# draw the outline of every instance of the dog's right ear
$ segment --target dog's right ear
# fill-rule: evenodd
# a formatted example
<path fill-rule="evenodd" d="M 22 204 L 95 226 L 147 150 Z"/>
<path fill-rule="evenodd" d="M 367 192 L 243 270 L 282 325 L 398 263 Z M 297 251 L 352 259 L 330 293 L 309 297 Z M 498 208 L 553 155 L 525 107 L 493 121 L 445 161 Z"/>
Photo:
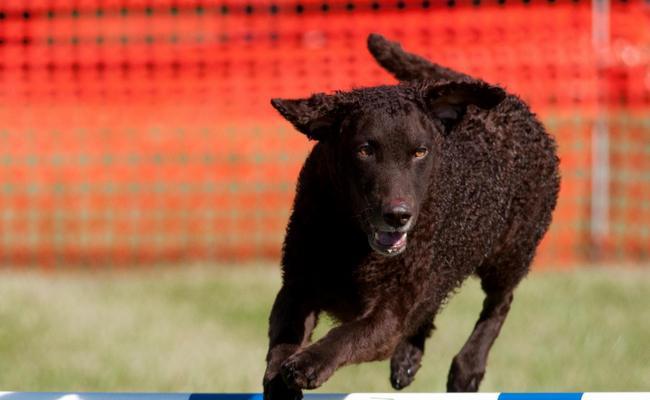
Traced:
<path fill-rule="evenodd" d="M 328 95 L 320 93 L 305 99 L 282 99 L 276 98 L 271 100 L 271 105 L 281 113 L 288 121 L 294 125 L 296 129 L 304 134 L 310 139 L 321 140 L 327 137 L 330 132 L 337 130 L 340 120 L 340 102 L 337 95 Z"/>

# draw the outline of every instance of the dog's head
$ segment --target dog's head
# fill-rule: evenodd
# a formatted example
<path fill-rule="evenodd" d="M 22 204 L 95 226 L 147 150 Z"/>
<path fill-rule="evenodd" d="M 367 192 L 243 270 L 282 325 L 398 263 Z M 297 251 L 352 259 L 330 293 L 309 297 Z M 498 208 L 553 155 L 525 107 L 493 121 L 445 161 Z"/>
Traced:
<path fill-rule="evenodd" d="M 351 211 L 357 217 L 361 229 L 367 234 L 370 247 L 385 256 L 399 255 L 406 248 L 408 233 L 416 223 L 421 204 L 426 197 L 443 139 L 450 135 L 463 117 L 470 104 L 486 109 L 493 107 L 505 97 L 503 89 L 478 81 L 384 86 L 337 93 L 331 95 L 317 94 L 305 99 L 272 99 L 272 105 L 301 132 L 325 145 L 336 171 L 335 178 L 348 194 Z"/>

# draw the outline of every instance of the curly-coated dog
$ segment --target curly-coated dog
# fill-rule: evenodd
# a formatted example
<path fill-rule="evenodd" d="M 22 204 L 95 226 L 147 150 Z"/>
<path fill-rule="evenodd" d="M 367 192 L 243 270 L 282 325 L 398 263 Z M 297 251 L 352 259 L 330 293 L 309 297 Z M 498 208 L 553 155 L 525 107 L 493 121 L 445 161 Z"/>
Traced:
<path fill-rule="evenodd" d="M 379 63 L 403 82 L 398 85 L 373 87 L 294 100 L 272 99 L 272 105 L 301 132 L 317 142 L 303 166 L 283 248 L 283 284 L 271 311 L 266 373 L 263 380 L 265 399 L 296 399 L 302 396 L 301 390 L 319 387 L 342 365 L 390 358 L 390 381 L 396 390 L 411 384 L 420 365 L 425 343 L 433 328 L 433 319 L 444 301 L 471 274 L 479 276 L 486 296 L 476 327 L 452 363 L 447 382 L 448 391 L 477 391 L 484 374 L 489 351 L 508 313 L 515 288 L 528 271 L 536 249 L 550 223 L 560 184 L 555 142 L 523 101 L 501 88 L 429 62 L 378 35 L 369 36 L 368 47 Z M 328 313 L 341 323 L 313 344 L 310 336 L 321 312 Z"/>

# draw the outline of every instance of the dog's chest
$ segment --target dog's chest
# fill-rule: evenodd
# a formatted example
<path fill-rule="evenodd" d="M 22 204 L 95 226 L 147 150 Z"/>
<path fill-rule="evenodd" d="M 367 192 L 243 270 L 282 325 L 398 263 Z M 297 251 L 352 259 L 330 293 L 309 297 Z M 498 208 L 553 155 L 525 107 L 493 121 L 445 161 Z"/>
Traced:
<path fill-rule="evenodd" d="M 337 320 L 346 321 L 355 319 L 377 307 L 404 308 L 408 309 L 420 301 L 425 295 L 425 286 L 429 286 L 425 278 L 426 271 L 417 271 L 405 264 L 406 260 L 402 258 L 396 259 L 389 259 L 372 256 L 363 262 L 332 274 L 331 268 L 326 274 L 318 276 L 312 276 L 311 285 L 312 294 L 319 299 L 320 309 L 333 315 Z"/>

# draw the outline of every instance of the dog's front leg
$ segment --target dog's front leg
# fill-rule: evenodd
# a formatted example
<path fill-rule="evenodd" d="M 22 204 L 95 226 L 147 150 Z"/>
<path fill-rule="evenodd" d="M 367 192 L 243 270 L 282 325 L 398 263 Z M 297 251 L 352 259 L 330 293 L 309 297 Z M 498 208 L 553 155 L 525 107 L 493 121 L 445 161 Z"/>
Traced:
<path fill-rule="evenodd" d="M 387 312 L 373 314 L 355 321 L 343 324 L 331 330 L 325 337 L 313 344 L 299 351 L 287 359 L 282 365 L 282 374 L 285 381 L 293 388 L 312 389 L 317 388 L 329 378 L 337 368 L 349 364 L 385 359 L 391 354 L 400 340 L 399 329 L 400 322 L 398 318 Z"/>
<path fill-rule="evenodd" d="M 269 339 L 269 349 L 267 355 L 267 366 L 263 381 L 264 393 L 265 400 L 290 400 L 302 398 L 302 392 L 297 388 L 289 388 L 280 375 L 281 364 L 289 357 L 309 342 L 311 334 L 317 322 L 317 313 L 304 302 L 300 292 L 296 291 L 285 285 L 281 289 L 276 298 L 270 316 Z"/>

